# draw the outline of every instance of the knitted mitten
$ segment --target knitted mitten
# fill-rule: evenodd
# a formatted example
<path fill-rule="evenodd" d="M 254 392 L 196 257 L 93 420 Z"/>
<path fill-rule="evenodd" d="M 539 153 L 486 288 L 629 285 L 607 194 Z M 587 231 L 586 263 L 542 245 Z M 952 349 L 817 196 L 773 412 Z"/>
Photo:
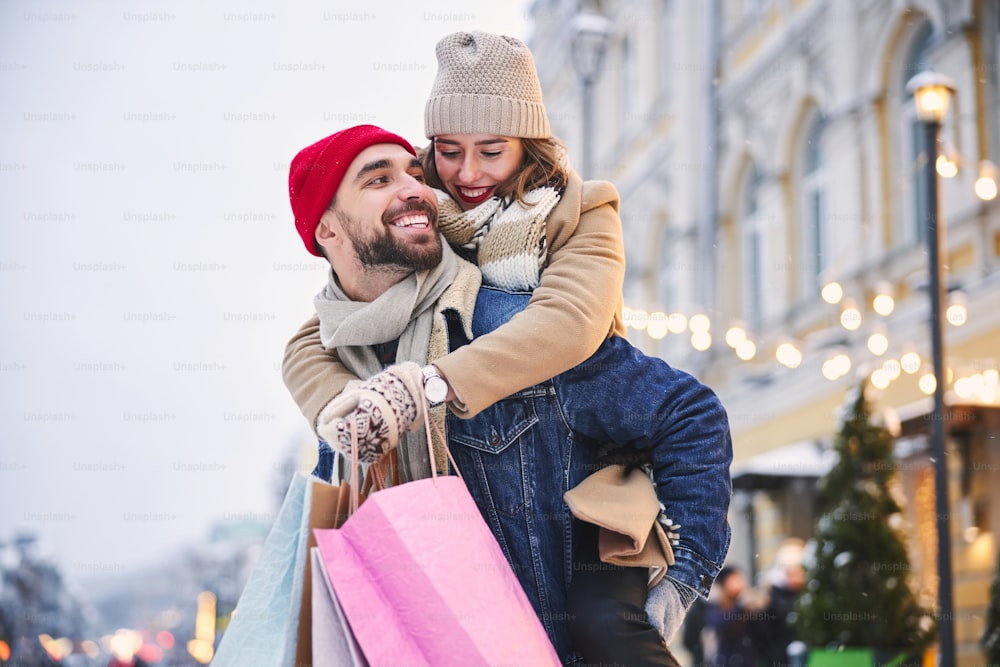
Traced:
<path fill-rule="evenodd" d="M 351 423 L 355 426 L 358 439 L 358 458 L 360 463 L 371 463 L 398 445 L 400 438 L 406 431 L 413 430 L 422 424 L 425 413 L 422 386 L 423 380 L 420 366 L 411 361 L 389 367 L 365 382 L 350 383 L 344 391 L 324 407 L 317 420 L 317 434 L 336 450 L 346 455 L 351 456 Z"/>

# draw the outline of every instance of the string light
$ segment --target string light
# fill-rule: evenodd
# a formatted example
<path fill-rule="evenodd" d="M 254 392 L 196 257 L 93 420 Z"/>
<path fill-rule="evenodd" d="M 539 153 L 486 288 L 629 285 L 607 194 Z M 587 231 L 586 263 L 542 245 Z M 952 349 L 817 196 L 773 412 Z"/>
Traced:
<path fill-rule="evenodd" d="M 878 389 L 884 389 L 888 387 L 891 382 L 891 376 L 882 368 L 878 368 L 871 373 L 870 380 L 871 384 Z"/>
<path fill-rule="evenodd" d="M 913 351 L 907 351 L 900 357 L 900 366 L 903 371 L 909 374 L 914 374 L 920 369 L 922 362 L 919 354 Z"/>
<path fill-rule="evenodd" d="M 687 317 L 682 313 L 676 312 L 668 315 L 667 323 L 668 329 L 670 333 L 678 334 L 683 333 L 687 328 L 688 324 Z"/>
<path fill-rule="evenodd" d="M 667 315 L 658 311 L 650 314 L 647 325 L 647 334 L 655 340 L 661 340 L 668 334 Z"/>
<path fill-rule="evenodd" d="M 798 367 L 802 361 L 802 352 L 791 342 L 783 342 L 776 349 L 775 355 L 778 362 L 787 367 L 793 369 Z"/>
<path fill-rule="evenodd" d="M 949 304 L 946 310 L 945 318 L 952 326 L 960 327 L 967 323 L 968 315 L 964 293 L 955 291 L 949 295 Z"/>
<path fill-rule="evenodd" d="M 735 348 L 737 357 L 744 361 L 748 361 L 754 358 L 756 354 L 756 344 L 752 341 L 748 339 L 745 339 L 738 344 Z"/>
<path fill-rule="evenodd" d="M 899 361 L 895 359 L 888 359 L 883 362 L 881 369 L 887 374 L 890 380 L 893 381 L 899 378 L 901 373 L 901 369 Z"/>
<path fill-rule="evenodd" d="M 862 325 L 862 314 L 853 300 L 847 299 L 843 303 L 843 307 L 840 316 L 840 323 L 846 330 L 851 331 L 857 330 Z"/>
<path fill-rule="evenodd" d="M 840 302 L 843 296 L 843 290 L 841 285 L 837 282 L 833 281 L 826 284 L 822 287 L 821 296 L 826 303 L 834 305 Z"/>
<path fill-rule="evenodd" d="M 626 325 L 636 330 L 644 330 L 653 340 L 661 340 L 671 333 L 691 332 L 689 341 L 694 351 L 703 352 L 712 348 L 711 321 L 707 314 L 697 313 L 689 317 L 680 312 L 648 311 L 624 307 L 623 314 Z M 926 395 L 933 395 L 935 388 L 935 379 L 912 344 L 906 343 L 899 358 L 886 358 L 869 376 L 873 387 L 884 389 L 904 374 L 916 376 L 918 389 Z M 974 400 L 989 404 L 1000 401 L 1000 371 L 993 369 L 954 380 L 954 371 L 946 368 L 945 387 L 950 386 L 960 400 Z M 832 281 L 825 284 L 822 291 L 824 301 L 841 304 L 840 323 L 847 331 L 855 331 L 862 326 L 864 317 L 855 300 L 845 297 L 840 283 Z M 756 358 L 758 347 L 741 321 L 733 319 L 727 329 L 723 339 L 741 361 L 750 361 Z M 834 381 L 850 373 L 854 365 L 849 349 L 827 356 L 820 367 L 824 379 Z M 873 290 L 872 311 L 882 316 L 889 316 L 895 310 L 894 287 L 890 281 L 879 281 Z M 945 313 L 946 320 L 953 326 L 964 326 L 968 321 L 967 299 L 963 292 L 956 290 L 949 293 L 949 303 Z M 785 340 L 776 346 L 774 360 L 791 370 L 803 365 L 803 354 L 794 340 Z M 882 357 L 890 351 L 891 343 L 883 324 L 878 322 L 866 339 L 867 350 L 876 357 Z M 854 349 L 852 342 L 848 347 Z"/>
<path fill-rule="evenodd" d="M 710 328 L 710 321 L 706 314 L 699 313 L 691 316 L 688 322 L 689 329 L 694 333 L 708 332 Z"/>
<path fill-rule="evenodd" d="M 979 174 L 974 186 L 975 193 L 982 201 L 991 201 L 997 197 L 998 191 L 998 171 L 996 165 L 987 159 L 980 162 Z"/>
<path fill-rule="evenodd" d="M 893 294 L 894 290 L 892 284 L 882 280 L 876 287 L 876 295 L 873 299 L 872 307 L 875 312 L 882 316 L 888 316 L 893 312 L 895 304 Z"/>
<path fill-rule="evenodd" d="M 741 326 L 734 324 L 726 331 L 725 337 L 725 341 L 731 348 L 736 349 L 746 340 L 746 331 Z"/>
<path fill-rule="evenodd" d="M 850 372 L 852 366 L 850 358 L 847 354 L 842 352 L 834 355 L 824 361 L 822 368 L 822 374 L 828 380 L 833 381 L 846 375 Z"/>
<path fill-rule="evenodd" d="M 693 348 L 698 351 L 703 351 L 707 350 L 711 347 L 712 339 L 711 334 L 706 330 L 704 331 L 696 331 L 692 333 L 690 341 Z"/>
<path fill-rule="evenodd" d="M 938 174 L 944 178 L 952 178 L 958 174 L 958 164 L 955 153 L 947 150 L 938 156 L 935 163 L 935 167 Z"/>
<path fill-rule="evenodd" d="M 629 324 L 633 328 L 640 331 L 645 329 L 649 321 L 649 315 L 647 311 L 639 309 L 634 309 L 631 311 Z"/>
<path fill-rule="evenodd" d="M 888 351 L 889 343 L 887 336 L 882 331 L 876 331 L 870 335 L 867 341 L 867 346 L 870 352 L 876 356 L 882 356 Z"/>

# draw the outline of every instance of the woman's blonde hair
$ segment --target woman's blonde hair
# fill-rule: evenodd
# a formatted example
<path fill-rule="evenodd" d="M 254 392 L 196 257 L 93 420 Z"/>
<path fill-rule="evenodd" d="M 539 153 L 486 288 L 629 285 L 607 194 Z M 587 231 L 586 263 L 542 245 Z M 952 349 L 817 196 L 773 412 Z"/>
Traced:
<path fill-rule="evenodd" d="M 561 142 L 553 137 L 543 138 L 520 138 L 524 153 L 521 167 L 511 178 L 497 186 L 494 195 L 504 198 L 512 196 L 520 202 L 526 204 L 525 195 L 532 190 L 547 185 L 561 188 L 565 186 L 568 180 L 568 173 L 560 158 L 565 150 Z M 422 152 L 422 160 L 427 184 L 440 190 L 447 190 L 437 173 L 433 141 Z"/>

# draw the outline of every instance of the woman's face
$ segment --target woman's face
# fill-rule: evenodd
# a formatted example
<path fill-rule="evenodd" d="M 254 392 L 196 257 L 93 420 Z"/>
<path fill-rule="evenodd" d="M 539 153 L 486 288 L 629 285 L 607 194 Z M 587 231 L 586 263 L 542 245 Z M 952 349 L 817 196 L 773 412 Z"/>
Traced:
<path fill-rule="evenodd" d="M 524 154 L 524 149 L 520 138 L 483 134 L 451 134 L 434 137 L 434 157 L 438 176 L 448 192 L 464 211 L 472 209 L 492 196 L 496 187 L 511 178 L 521 167 Z"/>

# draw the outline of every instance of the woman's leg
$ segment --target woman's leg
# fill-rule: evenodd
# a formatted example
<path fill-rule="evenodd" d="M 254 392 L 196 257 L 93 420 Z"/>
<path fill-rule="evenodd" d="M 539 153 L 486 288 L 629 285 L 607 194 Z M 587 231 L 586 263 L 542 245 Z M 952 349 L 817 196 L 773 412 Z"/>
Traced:
<path fill-rule="evenodd" d="M 672 543 L 675 562 L 670 569 L 670 577 L 705 597 L 727 555 L 731 533 L 727 519 L 732 490 L 729 466 L 732 459 L 732 443 L 725 409 L 711 389 L 689 374 L 671 367 L 661 359 L 646 356 L 619 337 L 612 337 L 585 363 L 553 379 L 564 415 L 575 436 L 590 442 L 635 448 L 648 453 L 657 496 L 679 536 Z"/>
<path fill-rule="evenodd" d="M 597 528 L 591 524 L 580 524 L 579 542 L 569 594 L 570 635 L 576 650 L 582 654 L 586 664 L 619 665 L 631 667 L 660 666 L 680 667 L 658 632 L 649 622 L 645 609 L 648 572 L 647 568 L 627 568 L 605 564 L 599 560 L 597 546 Z"/>

